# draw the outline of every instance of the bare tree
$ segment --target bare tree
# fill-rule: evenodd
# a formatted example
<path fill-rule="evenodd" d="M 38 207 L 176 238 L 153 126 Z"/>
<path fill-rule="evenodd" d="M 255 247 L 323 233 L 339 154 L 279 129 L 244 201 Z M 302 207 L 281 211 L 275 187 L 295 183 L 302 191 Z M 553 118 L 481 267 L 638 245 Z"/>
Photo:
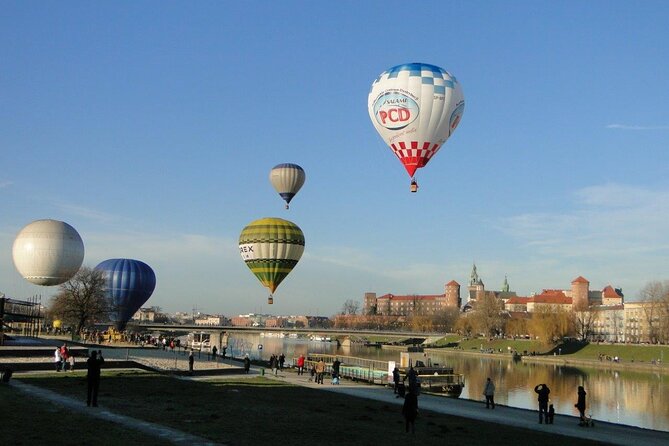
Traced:
<path fill-rule="evenodd" d="M 510 335 L 514 337 L 521 337 L 526 335 L 529 333 L 528 328 L 528 321 L 523 318 L 510 318 L 506 321 L 505 328 L 505 334 Z"/>
<path fill-rule="evenodd" d="M 80 334 L 84 327 L 98 321 L 107 320 L 112 309 L 110 301 L 106 298 L 104 290 L 105 286 L 105 279 L 102 272 L 88 267 L 82 267 L 73 278 L 61 285 L 59 291 L 52 299 L 50 306 L 50 313 L 67 323 L 73 325 L 75 334 Z"/>
<path fill-rule="evenodd" d="M 359 302 L 351 299 L 348 299 L 344 304 L 342 308 L 342 313 L 340 314 L 349 315 L 357 315 L 360 308 Z"/>
<path fill-rule="evenodd" d="M 470 315 L 462 315 L 456 322 L 454 327 L 457 333 L 459 333 L 467 337 L 471 337 L 474 333 L 474 328 L 473 317 Z"/>
<path fill-rule="evenodd" d="M 644 317 L 648 328 L 648 335 L 649 341 L 653 343 L 662 342 L 667 342 L 669 339 L 669 281 L 662 282 L 654 281 L 647 284 L 641 291 L 642 300 L 646 303 L 643 306 Z"/>
<path fill-rule="evenodd" d="M 429 332 L 433 331 L 433 319 L 428 316 L 410 316 L 408 321 L 408 325 L 410 326 L 412 330 L 422 332 Z"/>
<path fill-rule="evenodd" d="M 450 332 L 454 331 L 455 326 L 460 316 L 460 309 L 453 307 L 451 308 L 446 308 L 436 313 L 433 317 L 434 321 L 433 323 L 434 329 L 443 332 Z"/>
<path fill-rule="evenodd" d="M 588 307 L 587 303 L 582 303 L 573 308 L 573 320 L 575 332 L 580 341 L 587 341 L 593 331 L 593 326 L 597 318 L 596 312 L 592 309 Z"/>
<path fill-rule="evenodd" d="M 486 293 L 481 298 L 477 300 L 474 310 L 471 316 L 474 325 L 478 331 L 486 336 L 490 336 L 495 334 L 502 329 L 503 321 L 501 314 L 503 307 L 503 302 L 490 293 Z"/>

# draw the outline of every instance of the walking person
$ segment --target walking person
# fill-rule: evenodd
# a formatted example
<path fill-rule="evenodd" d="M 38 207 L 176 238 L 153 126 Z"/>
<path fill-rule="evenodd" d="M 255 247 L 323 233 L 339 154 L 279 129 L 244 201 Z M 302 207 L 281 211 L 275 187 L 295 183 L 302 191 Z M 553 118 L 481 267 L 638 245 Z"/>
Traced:
<path fill-rule="evenodd" d="M 398 367 L 395 367 L 392 372 L 394 387 L 394 393 L 397 395 L 400 382 L 400 373 Z"/>
<path fill-rule="evenodd" d="M 316 381 L 317 385 L 318 383 L 323 384 L 323 378 L 325 370 L 325 364 L 322 358 L 321 360 L 319 360 L 315 367 L 316 375 Z"/>
<path fill-rule="evenodd" d="M 248 374 L 250 369 L 250 360 L 248 354 L 246 354 L 243 360 L 244 372 Z"/>
<path fill-rule="evenodd" d="M 192 375 L 193 375 L 194 365 L 194 356 L 193 351 L 191 348 L 190 353 L 188 358 L 189 370 L 189 374 Z"/>
<path fill-rule="evenodd" d="M 217 358 L 217 356 L 218 350 L 216 346 L 213 346 L 211 351 L 213 360 L 216 362 Z"/>
<path fill-rule="evenodd" d="M 276 355 L 274 354 L 272 354 L 269 361 L 271 370 L 274 375 L 277 375 L 278 373 L 278 359 Z"/>
<path fill-rule="evenodd" d="M 488 376 L 483 393 L 486 399 L 486 409 L 490 408 L 495 409 L 494 394 L 495 390 L 495 386 L 491 379 Z"/>
<path fill-rule="evenodd" d="M 104 358 L 95 351 L 92 351 L 88 360 L 87 361 L 87 406 L 97 407 L 97 400 L 99 389 L 101 370 L 101 366 L 104 362 Z"/>
<path fill-rule="evenodd" d="M 60 372 L 62 365 L 62 358 L 60 352 L 60 348 L 56 347 L 54 354 L 54 360 L 55 368 L 57 372 Z"/>
<path fill-rule="evenodd" d="M 285 355 L 282 353 L 281 353 L 278 359 L 279 368 L 282 372 L 283 371 L 285 360 Z"/>
<path fill-rule="evenodd" d="M 580 418 L 579 422 L 579 426 L 583 426 L 586 425 L 585 411 L 586 409 L 586 393 L 583 386 L 578 386 L 577 395 L 577 402 L 574 406 L 578 409 Z"/>
<path fill-rule="evenodd" d="M 67 344 L 63 344 L 63 345 L 60 349 L 60 354 L 62 361 L 62 367 L 63 371 L 67 371 L 69 362 L 69 358 L 70 354 Z"/>
<path fill-rule="evenodd" d="M 332 365 L 332 380 L 333 384 L 338 384 L 339 382 L 339 378 L 340 368 L 341 362 L 337 359 L 339 358 L 335 358 L 335 360 Z"/>
<path fill-rule="evenodd" d="M 417 417 L 418 411 L 418 405 L 417 394 L 410 390 L 406 395 L 404 401 L 402 412 L 405 419 L 405 432 L 407 433 L 411 432 L 413 435 L 415 432 L 415 421 Z"/>
<path fill-rule="evenodd" d="M 538 394 L 539 412 L 539 423 L 542 424 L 545 416 L 547 419 L 548 413 L 548 405 L 550 390 L 546 384 L 540 384 L 535 387 L 534 391 Z"/>
<path fill-rule="evenodd" d="M 417 395 L 419 393 L 418 388 L 418 375 L 413 366 L 411 366 L 407 374 L 406 380 L 407 378 L 409 383 L 409 387 L 408 391 Z"/>
<path fill-rule="evenodd" d="M 304 374 L 304 370 L 305 358 L 303 354 L 301 354 L 298 359 L 297 361 L 298 375 L 302 375 Z"/>

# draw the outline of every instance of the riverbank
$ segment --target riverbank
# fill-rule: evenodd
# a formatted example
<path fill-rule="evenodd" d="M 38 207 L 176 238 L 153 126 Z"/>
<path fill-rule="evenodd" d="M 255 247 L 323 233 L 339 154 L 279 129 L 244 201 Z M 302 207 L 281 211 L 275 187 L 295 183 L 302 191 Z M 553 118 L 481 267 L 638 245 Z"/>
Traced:
<path fill-rule="evenodd" d="M 320 444 L 374 444 L 399 441 L 404 433 L 400 409 L 401 401 L 388 388 L 344 381 L 338 386 L 313 384 L 307 375 L 299 376 L 293 371 L 283 371 L 277 376 L 260 376 L 263 369 L 254 367 L 249 375 L 239 373 L 223 377 L 207 374 L 205 369 L 214 370 L 215 363 L 203 359 L 195 365 L 206 372 L 196 377 L 182 376 L 177 379 L 171 374 L 132 370 L 104 370 L 101 403 L 105 410 L 122 413 L 139 420 L 185 431 L 190 435 L 228 444 L 255 444 L 286 436 L 289 431 L 305 441 L 316 441 Z M 499 405 L 494 411 L 485 409 L 482 402 L 423 395 L 420 400 L 421 413 L 416 436 L 410 439 L 427 445 L 453 441 L 470 444 L 490 444 L 490 438 L 502 439 L 494 442 L 501 445 L 522 443 L 547 445 L 569 443 L 577 445 L 594 443 L 647 445 L 669 442 L 669 433 L 599 422 L 594 429 L 579 428 L 575 418 L 567 415 L 557 415 L 555 425 L 538 425 L 536 411 L 519 409 Z M 17 373 L 13 379 L 56 392 L 63 397 L 73 398 L 82 405 L 85 398 L 85 370 L 66 373 L 51 372 Z M 157 367 L 171 367 L 172 358 L 148 358 L 147 362 Z M 359 438 L 342 435 L 344 429 L 365 433 Z M 253 441 L 236 438 L 245 435 L 243 429 L 253 433 Z M 258 437 L 254 432 L 263 429 L 263 436 Z M 238 362 L 228 360 L 230 364 L 239 366 Z M 122 355 L 124 349 L 115 349 Z"/>
<path fill-rule="evenodd" d="M 618 362 L 606 360 L 588 359 L 584 359 L 568 355 L 519 355 L 514 358 L 514 354 L 504 353 L 493 353 L 440 348 L 426 348 L 422 351 L 427 354 L 447 354 L 467 356 L 481 358 L 498 359 L 511 361 L 515 360 L 519 360 L 526 363 L 536 363 L 553 364 L 566 366 L 583 367 L 616 370 L 629 370 L 669 374 L 669 364 L 665 363 L 623 362 Z"/>
<path fill-rule="evenodd" d="M 345 382 L 338 386 L 316 384 L 292 372 L 281 372 L 277 377 L 260 377 L 255 369 L 252 374 L 226 378 L 208 377 L 177 379 L 158 374 L 127 370 L 103 372 L 99 410 L 123 416 L 125 429 L 134 429 L 134 424 L 126 420 L 139 420 L 219 444 L 238 445 L 252 445 L 282 441 L 316 442 L 321 445 L 355 444 L 360 445 L 392 444 L 406 441 L 423 445 L 438 445 L 447 441 L 455 444 L 488 445 L 493 437 L 495 445 L 533 444 L 547 446 L 569 443 L 575 446 L 599 444 L 634 444 L 638 446 L 662 444 L 669 440 L 669 433 L 599 423 L 592 429 L 579 427 L 574 417 L 558 415 L 553 425 L 537 424 L 537 412 L 498 406 L 493 410 L 486 410 L 483 403 L 424 395 L 419 397 L 420 412 L 415 435 L 405 434 L 401 412 L 401 401 L 388 388 Z M 47 389 L 49 404 L 65 405 L 83 415 L 98 410 L 84 407 L 85 391 L 84 371 L 67 374 L 50 373 L 20 374 L 11 389 L 23 393 L 22 382 L 34 389 Z M 4 429 L 0 437 L 14 435 L 24 417 L 13 412 L 9 429 Z M 76 439 L 78 426 L 68 426 L 69 435 Z M 50 438 L 49 444 L 70 444 L 57 438 Z M 40 397 L 47 392 L 32 391 L 32 397 Z M 114 442 L 97 444 L 124 444 L 125 439 Z"/>

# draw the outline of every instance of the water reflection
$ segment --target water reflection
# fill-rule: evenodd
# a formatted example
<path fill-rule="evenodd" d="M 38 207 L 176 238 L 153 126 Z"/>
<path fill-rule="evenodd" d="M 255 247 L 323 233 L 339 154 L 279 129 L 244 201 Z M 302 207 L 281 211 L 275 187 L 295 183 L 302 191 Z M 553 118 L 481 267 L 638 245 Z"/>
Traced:
<path fill-rule="evenodd" d="M 486 378 L 490 377 L 496 385 L 495 401 L 499 404 L 534 409 L 538 408 L 534 387 L 538 384 L 546 383 L 551 390 L 550 399 L 558 414 L 579 415 L 574 405 L 577 399 L 577 386 L 583 385 L 587 393 L 587 410 L 595 419 L 659 430 L 669 431 L 669 405 L 661 403 L 669 398 L 669 379 L 667 375 L 623 370 L 619 371 L 527 363 L 498 358 L 474 357 L 450 353 L 430 354 L 432 362 L 452 366 L 456 372 L 464 374 L 466 384 L 461 397 L 476 400 L 484 400 L 483 393 Z M 336 343 L 311 341 L 304 339 L 262 337 L 257 334 L 234 334 L 230 340 L 230 346 L 233 354 L 249 353 L 252 357 L 267 359 L 273 354 L 285 353 L 289 364 L 293 357 L 309 353 L 325 353 L 374 359 L 399 361 L 399 352 L 356 345 L 347 348 L 337 347 Z"/>

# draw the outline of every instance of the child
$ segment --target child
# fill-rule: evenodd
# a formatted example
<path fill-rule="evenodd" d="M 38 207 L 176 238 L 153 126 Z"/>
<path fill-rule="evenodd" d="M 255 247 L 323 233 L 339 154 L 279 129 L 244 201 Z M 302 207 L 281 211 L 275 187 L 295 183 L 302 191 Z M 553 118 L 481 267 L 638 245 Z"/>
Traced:
<path fill-rule="evenodd" d="M 549 407 L 547 415 L 546 422 L 548 424 L 553 424 L 555 411 L 554 408 L 553 404 L 550 404 Z"/>

